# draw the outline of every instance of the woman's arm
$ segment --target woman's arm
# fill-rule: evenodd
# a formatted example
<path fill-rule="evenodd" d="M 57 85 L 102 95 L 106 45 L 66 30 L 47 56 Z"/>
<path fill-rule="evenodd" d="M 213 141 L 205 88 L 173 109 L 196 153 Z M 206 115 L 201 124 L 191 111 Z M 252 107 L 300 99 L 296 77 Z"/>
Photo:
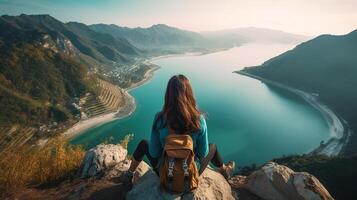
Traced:
<path fill-rule="evenodd" d="M 162 152 L 162 146 L 160 140 L 160 134 L 156 129 L 155 131 L 154 125 L 151 132 L 151 134 L 149 146 L 149 152 L 151 156 L 155 158 L 159 158 L 161 156 Z M 157 115 L 156 113 L 153 124 L 154 123 L 155 123 L 157 116 L 158 118 L 158 113 Z"/>
<path fill-rule="evenodd" d="M 200 122 L 201 130 L 199 134 L 197 139 L 196 155 L 199 159 L 201 159 L 207 156 L 209 149 L 208 136 L 206 120 L 204 118 L 202 114 L 201 117 Z"/>

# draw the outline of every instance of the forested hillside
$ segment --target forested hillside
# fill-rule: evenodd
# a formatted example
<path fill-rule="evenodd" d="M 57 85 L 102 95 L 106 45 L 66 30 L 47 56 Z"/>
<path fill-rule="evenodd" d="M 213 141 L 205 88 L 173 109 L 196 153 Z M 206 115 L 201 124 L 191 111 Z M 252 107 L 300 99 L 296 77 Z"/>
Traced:
<path fill-rule="evenodd" d="M 357 93 L 356 89 L 357 81 L 357 58 L 356 54 L 357 50 L 357 30 L 345 35 L 338 36 L 328 35 L 323 35 L 307 42 L 301 44 L 292 50 L 282 54 L 265 62 L 260 66 L 247 68 L 242 71 L 274 81 L 318 95 L 319 99 L 326 104 L 341 117 L 346 120 L 355 133 L 357 133 Z M 347 147 L 344 154 L 352 154 L 357 153 L 357 134 L 353 134 Z"/>
<path fill-rule="evenodd" d="M 123 38 L 115 38 L 108 34 L 95 32 L 82 23 L 63 23 L 48 15 L 30 15 L 8 16 L 0 16 L 0 130 L 0 136 L 10 137 L 10 130 L 16 130 L 16 135 L 21 136 L 23 127 L 29 127 L 34 130 L 48 130 L 52 127 L 59 131 L 81 118 L 78 106 L 79 99 L 89 92 L 95 97 L 98 92 L 97 83 L 97 77 L 110 79 L 110 75 L 104 78 L 103 74 L 108 73 L 123 66 L 130 67 L 141 54 L 140 50 Z M 122 79 L 121 82 L 129 84 Z"/>
<path fill-rule="evenodd" d="M 58 53 L 49 49 L 43 48 L 40 41 L 34 39 L 33 41 L 19 40 L 16 38 L 12 40 L 0 38 L 0 43 L 0 124 L 12 124 L 12 123 L 24 125 L 39 125 L 44 123 L 65 121 L 73 117 L 78 112 L 71 105 L 73 98 L 77 98 L 90 91 L 94 91 L 93 75 L 89 75 L 86 67 L 65 53 Z M 33 33 L 32 37 L 37 37 L 41 38 L 42 32 Z"/>

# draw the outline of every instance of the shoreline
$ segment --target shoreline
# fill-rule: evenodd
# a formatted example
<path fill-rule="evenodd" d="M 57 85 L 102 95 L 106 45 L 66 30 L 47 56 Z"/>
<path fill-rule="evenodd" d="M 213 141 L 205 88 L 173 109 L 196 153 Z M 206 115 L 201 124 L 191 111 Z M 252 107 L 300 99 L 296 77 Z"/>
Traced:
<path fill-rule="evenodd" d="M 322 114 L 328 125 L 331 134 L 329 139 L 319 146 L 310 151 L 309 154 L 317 154 L 331 156 L 336 156 L 340 154 L 344 149 L 349 140 L 349 138 L 351 131 L 348 126 L 347 122 L 337 116 L 332 110 L 322 103 L 318 101 L 318 99 L 313 95 L 298 89 L 290 87 L 280 83 L 265 79 L 261 77 L 253 75 L 243 71 L 235 71 L 234 73 L 253 78 L 262 82 L 268 84 L 281 88 L 296 94 Z"/>
<path fill-rule="evenodd" d="M 170 54 L 158 56 L 153 57 L 145 59 L 141 62 L 148 65 L 152 68 L 145 72 L 144 77 L 141 81 L 135 83 L 127 88 L 123 89 L 124 91 L 125 104 L 121 107 L 115 112 L 105 114 L 91 118 L 79 121 L 73 125 L 68 129 L 61 134 L 70 140 L 80 135 L 86 131 L 90 129 L 110 122 L 116 120 L 122 119 L 131 115 L 136 109 L 136 105 L 135 98 L 131 96 L 129 92 L 139 87 L 144 85 L 150 81 L 153 77 L 156 70 L 160 69 L 160 66 L 152 63 L 154 61 L 158 59 L 173 57 L 182 56 L 198 56 L 217 52 L 226 50 L 228 49 L 216 49 L 218 50 L 203 52 L 187 52 L 179 54 Z"/>
<path fill-rule="evenodd" d="M 145 72 L 144 78 L 140 81 L 134 84 L 127 88 L 123 89 L 124 96 L 125 102 L 123 106 L 122 106 L 115 112 L 108 113 L 83 120 L 79 121 L 64 132 L 63 131 L 62 135 L 70 140 L 80 135 L 88 130 L 112 121 L 122 119 L 129 116 L 134 112 L 136 108 L 136 104 L 135 99 L 129 92 L 149 82 L 153 78 L 154 72 L 160 68 L 159 66 L 149 63 L 147 63 L 151 65 L 151 69 Z"/>
<path fill-rule="evenodd" d="M 287 90 L 299 96 L 319 112 L 320 112 L 327 123 L 331 134 L 327 141 L 325 141 L 319 146 L 309 151 L 309 154 L 318 154 L 330 156 L 338 156 L 344 149 L 349 140 L 349 136 L 352 134 L 347 122 L 336 115 L 332 110 L 322 103 L 312 94 L 285 85 L 280 83 L 269 80 L 241 71 L 235 71 L 234 73 L 253 78 L 262 82 L 268 84 Z M 188 52 L 190 53 L 178 54 L 172 54 L 154 57 L 141 61 L 151 67 L 148 71 L 145 72 L 143 79 L 127 88 L 123 89 L 124 91 L 125 104 L 115 112 L 110 113 L 79 121 L 64 132 L 63 135 L 71 140 L 72 139 L 80 135 L 89 129 L 108 123 L 114 120 L 122 119 L 131 115 L 135 111 L 136 107 L 135 99 L 129 92 L 149 82 L 154 77 L 154 72 L 160 68 L 160 66 L 153 64 L 152 61 L 164 58 L 180 56 L 197 56 L 207 54 L 204 52 Z"/>
<path fill-rule="evenodd" d="M 123 89 L 128 92 L 137 88 L 144 85 L 150 81 L 153 77 L 154 76 L 154 72 L 159 69 L 161 68 L 157 65 L 153 64 L 149 62 L 147 64 L 151 66 L 151 70 L 150 68 L 144 75 L 144 78 L 140 81 L 136 83 L 135 83 L 127 88 Z M 142 62 L 144 63 L 148 62 L 146 61 Z"/>
<path fill-rule="evenodd" d="M 235 47 L 223 48 L 216 49 L 204 51 L 190 51 L 182 53 L 176 53 L 168 54 L 157 56 L 150 57 L 144 62 L 149 62 L 149 63 L 156 60 L 166 58 L 176 57 L 185 56 L 200 56 L 215 53 L 229 50 L 236 47 L 240 47 L 238 46 L 233 46 Z"/>

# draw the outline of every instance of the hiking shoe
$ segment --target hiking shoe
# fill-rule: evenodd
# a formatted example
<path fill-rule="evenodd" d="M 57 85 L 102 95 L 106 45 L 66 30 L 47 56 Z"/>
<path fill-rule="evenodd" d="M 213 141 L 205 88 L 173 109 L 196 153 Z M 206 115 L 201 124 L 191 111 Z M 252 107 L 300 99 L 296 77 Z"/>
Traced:
<path fill-rule="evenodd" d="M 235 167 L 235 162 L 233 161 L 229 161 L 225 166 L 225 167 L 222 171 L 221 169 L 221 173 L 227 180 L 231 178 L 233 174 Z"/>
<path fill-rule="evenodd" d="M 123 184 L 127 187 L 128 187 L 128 188 L 130 191 L 133 186 L 133 178 L 134 172 L 126 171 L 121 175 L 120 179 Z"/>

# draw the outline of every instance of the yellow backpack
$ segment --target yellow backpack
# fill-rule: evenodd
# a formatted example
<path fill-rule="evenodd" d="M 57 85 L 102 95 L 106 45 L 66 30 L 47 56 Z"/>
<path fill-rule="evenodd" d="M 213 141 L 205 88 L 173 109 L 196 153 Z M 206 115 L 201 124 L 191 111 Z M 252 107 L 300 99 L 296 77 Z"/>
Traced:
<path fill-rule="evenodd" d="M 169 133 L 166 139 L 163 151 L 159 173 L 160 177 L 161 186 L 167 190 L 176 193 L 183 193 L 192 191 L 198 187 L 198 182 L 199 174 L 196 165 L 194 161 L 195 156 L 193 150 L 193 141 L 190 135 L 186 134 L 174 134 L 172 130 L 173 129 L 169 129 Z"/>

